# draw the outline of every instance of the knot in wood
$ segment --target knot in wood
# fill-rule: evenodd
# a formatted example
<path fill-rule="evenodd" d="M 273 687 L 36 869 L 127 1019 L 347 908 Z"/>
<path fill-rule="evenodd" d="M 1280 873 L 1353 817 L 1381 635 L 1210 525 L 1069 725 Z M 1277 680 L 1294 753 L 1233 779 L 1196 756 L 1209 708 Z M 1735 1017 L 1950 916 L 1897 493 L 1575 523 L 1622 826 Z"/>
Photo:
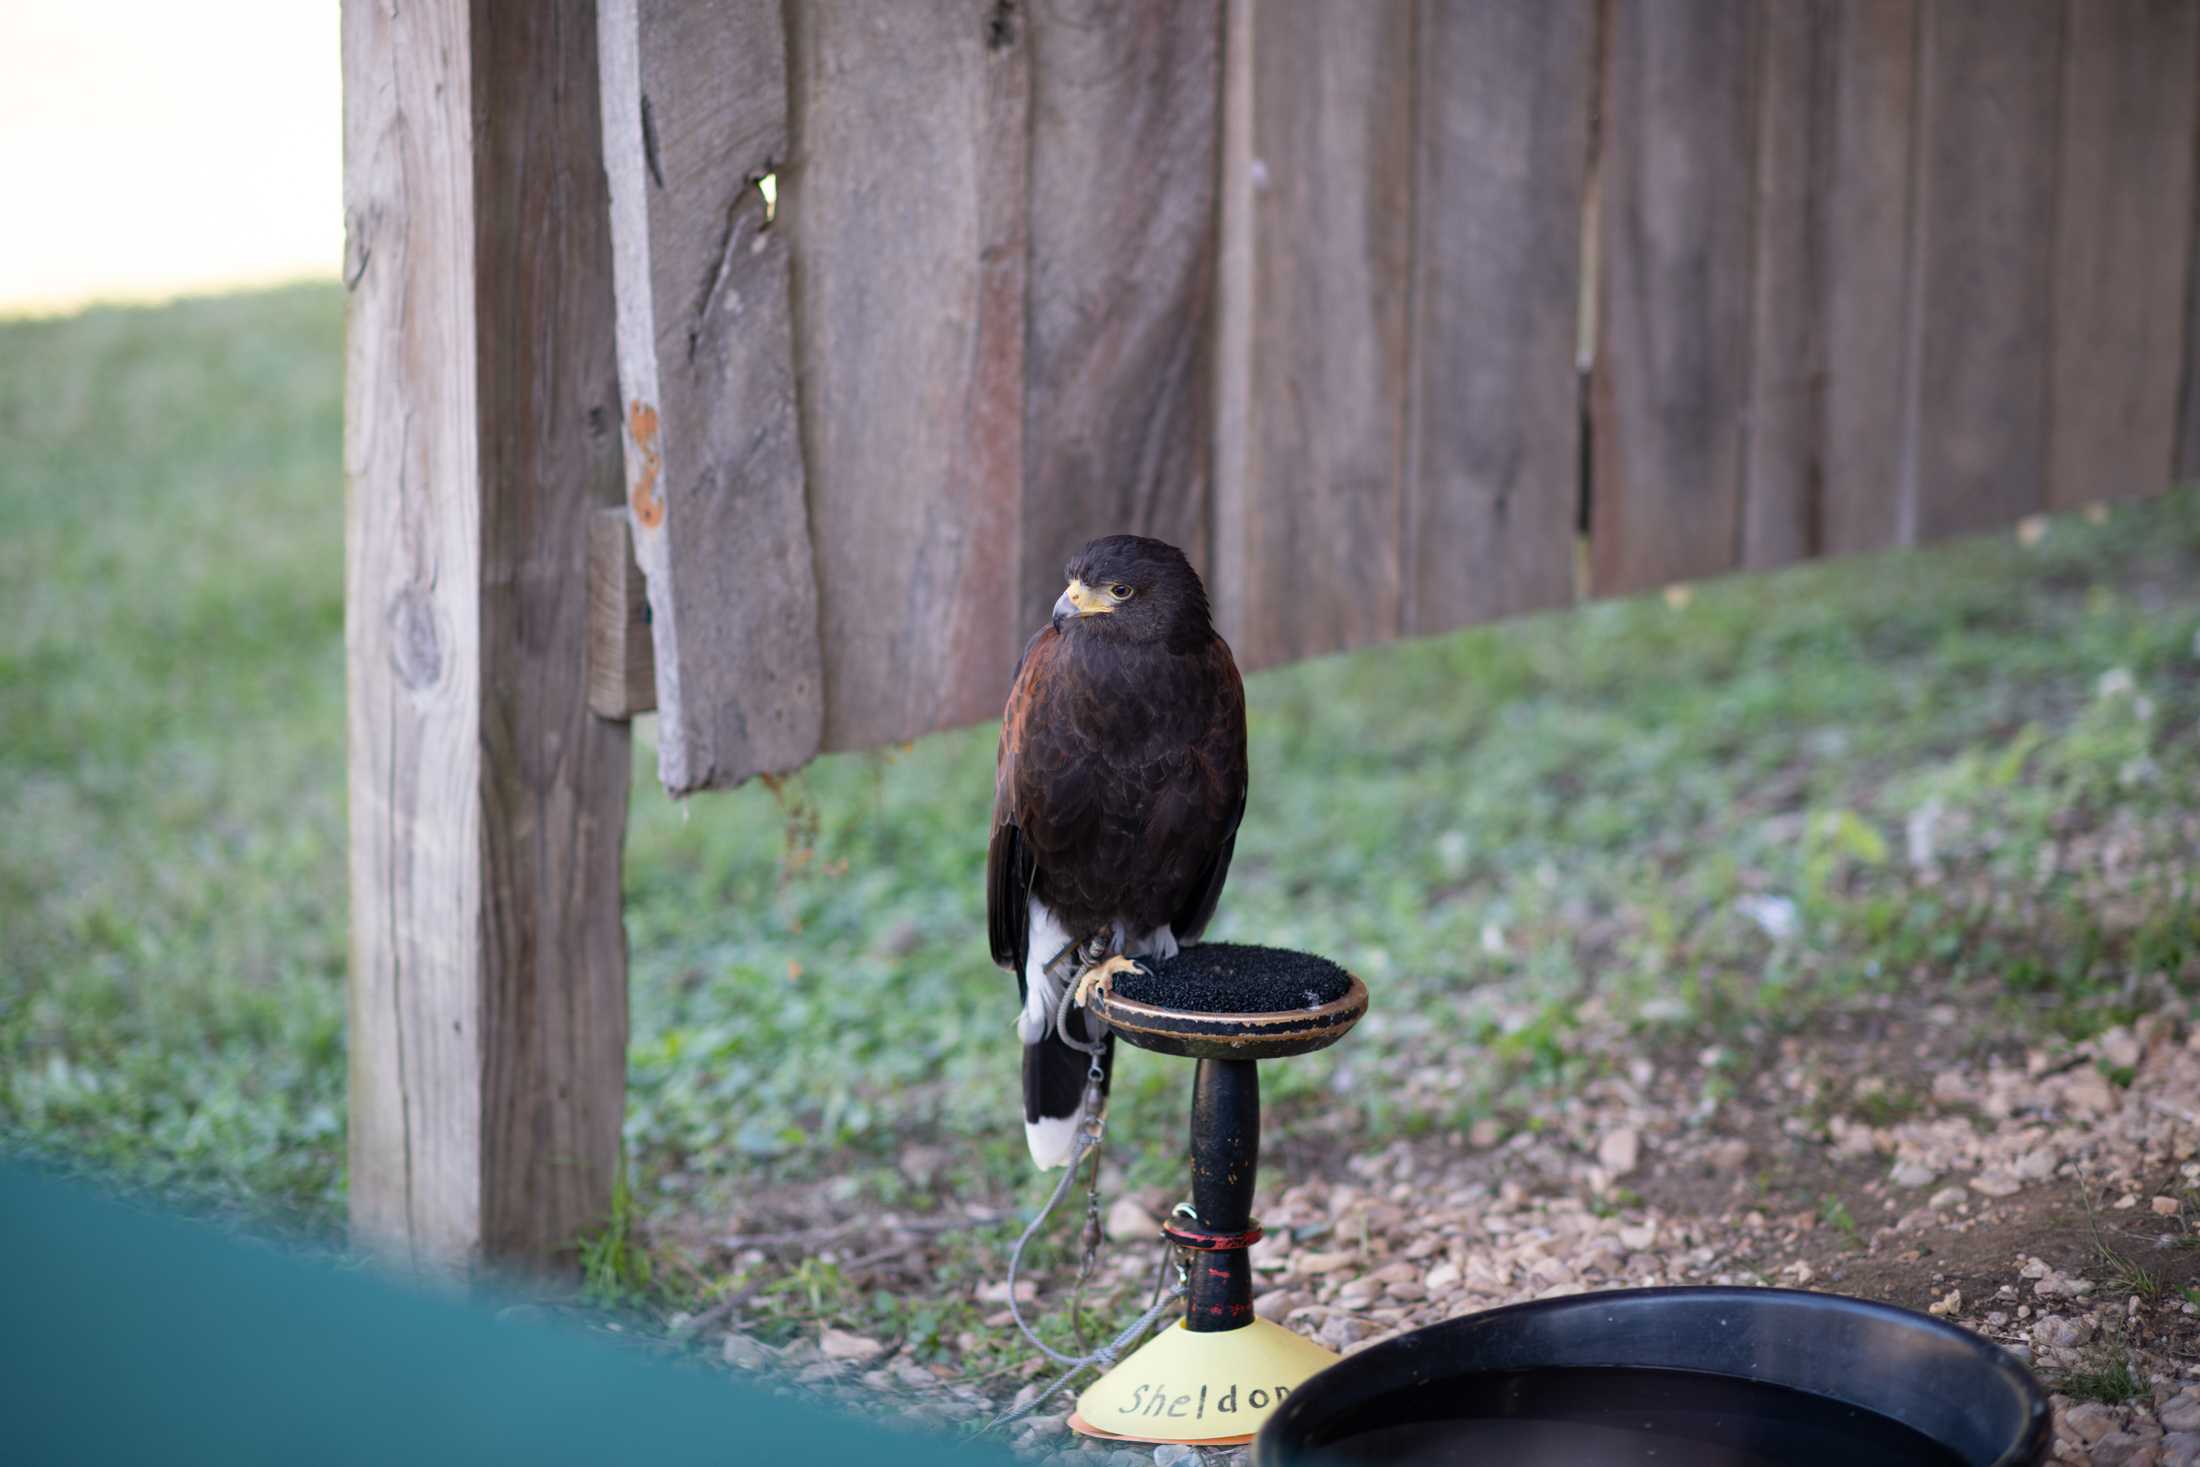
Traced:
<path fill-rule="evenodd" d="M 392 598 L 386 616 L 389 633 L 389 657 L 392 668 L 402 686 L 415 691 L 428 689 L 440 681 L 443 668 L 440 630 L 435 605 L 430 593 L 418 585 L 406 585 Z"/>

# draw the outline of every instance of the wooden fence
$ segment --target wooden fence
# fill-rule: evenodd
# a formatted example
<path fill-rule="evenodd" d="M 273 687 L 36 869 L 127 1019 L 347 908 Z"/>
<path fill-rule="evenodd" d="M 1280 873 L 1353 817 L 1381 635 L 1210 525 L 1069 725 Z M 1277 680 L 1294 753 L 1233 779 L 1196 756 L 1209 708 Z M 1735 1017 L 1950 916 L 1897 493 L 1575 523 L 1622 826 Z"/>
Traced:
<path fill-rule="evenodd" d="M 625 1034 L 616 865 L 624 815 L 625 727 L 585 711 L 590 523 L 621 498 L 647 595 L 648 639 L 624 622 L 623 558 L 599 570 L 598 708 L 659 707 L 662 778 L 679 793 L 995 715 L 1022 640 L 1046 613 L 1066 554 L 1089 535 L 1130 528 L 1182 543 L 1207 572 L 1223 627 L 1248 667 L 1731 570 L 1895 545 L 2160 488 L 2200 469 L 2200 327 L 2192 281 L 2200 5 L 2193 0 L 585 0 L 581 0 L 346 0 L 353 881 L 353 1209 L 362 1232 L 436 1257 L 553 1252 L 602 1210 L 616 1149 Z"/>
<path fill-rule="evenodd" d="M 924 3 L 606 0 L 605 123 L 619 272 L 630 488 L 662 668 L 665 782 L 678 792 L 990 716 L 1070 548 L 1126 526 L 1186 544 L 1211 576 L 1225 630 L 1253 666 L 1663 582 L 1984 527 L 2038 510 L 2161 488 L 2170 476 L 2187 336 L 2197 8 L 2102 0 L 1638 0 L 1330 0 Z"/>

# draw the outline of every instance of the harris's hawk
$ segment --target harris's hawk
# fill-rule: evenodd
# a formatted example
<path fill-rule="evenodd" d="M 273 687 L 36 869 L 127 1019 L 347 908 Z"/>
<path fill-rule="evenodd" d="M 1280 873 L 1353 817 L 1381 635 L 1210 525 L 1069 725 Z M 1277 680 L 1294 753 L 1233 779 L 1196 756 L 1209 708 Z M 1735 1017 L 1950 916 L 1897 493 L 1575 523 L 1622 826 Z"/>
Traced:
<path fill-rule="evenodd" d="M 1228 646 L 1214 630 L 1202 581 L 1179 549 L 1154 539 L 1123 535 L 1093 540 L 1068 561 L 1068 588 L 1023 653 L 1003 715 L 988 866 L 989 938 L 994 961 L 1019 976 L 1027 1143 L 1040 1167 L 1062 1166 L 1070 1158 L 1089 1060 L 1054 1033 L 1064 987 L 1127 956 L 1168 957 L 1199 936 L 1213 915 L 1230 864 L 1248 787 L 1243 685 Z M 1072 1009 L 1064 1029 L 1089 1043 L 1084 1014 Z"/>

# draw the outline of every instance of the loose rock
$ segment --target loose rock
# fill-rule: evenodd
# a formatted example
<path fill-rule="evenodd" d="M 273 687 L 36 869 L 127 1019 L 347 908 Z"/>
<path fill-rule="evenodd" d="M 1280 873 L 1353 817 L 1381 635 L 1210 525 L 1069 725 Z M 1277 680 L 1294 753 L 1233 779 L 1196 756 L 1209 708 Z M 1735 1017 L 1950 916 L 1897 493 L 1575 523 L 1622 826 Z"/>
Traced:
<path fill-rule="evenodd" d="M 2116 1413 L 2107 1406 L 2098 1402 L 2086 1402 L 2072 1406 L 2062 1414 L 2062 1422 L 2081 1442 L 2090 1445 L 2110 1433 L 2116 1427 Z"/>
<path fill-rule="evenodd" d="M 1339 1271 L 1352 1265 L 1356 1255 L 1348 1251 L 1310 1251 L 1296 1256 L 1293 1261 L 1294 1270 L 1301 1274 L 1318 1276 Z"/>
<path fill-rule="evenodd" d="M 2187 1387 L 2161 1406 L 2157 1414 L 2163 1427 L 2172 1432 L 2200 1432 L 2200 1388 Z"/>
<path fill-rule="evenodd" d="M 1110 1208 L 1105 1219 L 1104 1227 L 1107 1238 L 1112 1242 L 1125 1243 L 1149 1240 L 1158 1236 L 1160 1225 L 1135 1199 L 1127 1196 L 1118 1199 Z"/>
<path fill-rule="evenodd" d="M 2095 1467 L 2159 1467 L 2159 1455 L 2154 1441 L 2131 1432 L 2112 1432 L 2094 1444 L 2088 1460 Z"/>
<path fill-rule="evenodd" d="M 885 1346 L 877 1340 L 828 1327 L 822 1331 L 819 1343 L 820 1351 L 827 1361 L 850 1362 L 863 1362 L 873 1359 L 884 1351 Z"/>

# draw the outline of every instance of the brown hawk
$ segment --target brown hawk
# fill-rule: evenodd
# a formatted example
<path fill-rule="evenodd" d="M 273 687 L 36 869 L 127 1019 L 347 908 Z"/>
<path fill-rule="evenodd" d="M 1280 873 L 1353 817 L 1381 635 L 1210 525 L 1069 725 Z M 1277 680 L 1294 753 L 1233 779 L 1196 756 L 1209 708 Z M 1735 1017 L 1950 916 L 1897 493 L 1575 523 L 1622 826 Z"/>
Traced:
<path fill-rule="evenodd" d="M 989 938 L 994 961 L 1019 976 L 1027 1142 L 1039 1167 L 1063 1166 L 1070 1156 L 1089 1061 L 1055 1034 L 1055 1015 L 1066 987 L 1115 958 L 1171 956 L 1208 926 L 1228 872 L 1248 787 L 1243 686 L 1228 645 L 1215 633 L 1201 580 L 1179 549 L 1149 537 L 1111 536 L 1087 544 L 1066 564 L 1067 588 L 1019 661 L 1003 717 L 988 864 Z M 1085 1015 L 1073 1009 L 1064 1028 L 1088 1043 Z"/>

